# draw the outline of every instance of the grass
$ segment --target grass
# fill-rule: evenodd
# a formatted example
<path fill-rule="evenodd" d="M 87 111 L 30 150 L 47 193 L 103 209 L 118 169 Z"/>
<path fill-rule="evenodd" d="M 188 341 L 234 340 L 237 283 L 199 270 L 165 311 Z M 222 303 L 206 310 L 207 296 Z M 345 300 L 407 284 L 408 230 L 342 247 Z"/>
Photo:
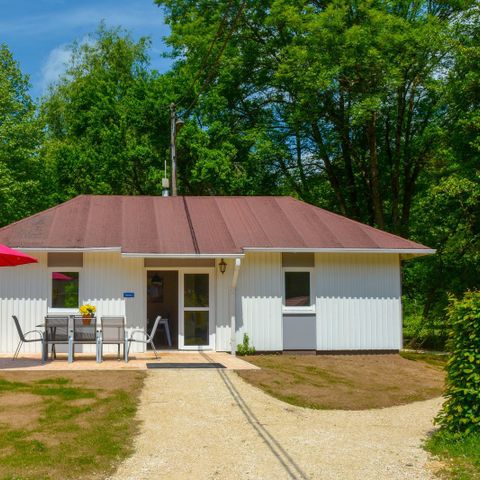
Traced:
<path fill-rule="evenodd" d="M 441 354 L 425 352 L 419 352 L 403 351 L 399 354 L 404 358 L 414 361 L 419 361 L 440 369 L 443 369 L 448 359 L 448 354 Z"/>
<path fill-rule="evenodd" d="M 450 434 L 440 431 L 436 431 L 427 441 L 425 445 L 426 449 L 441 460 L 444 466 L 438 473 L 440 477 L 451 480 L 476 480 L 480 479 L 480 434 L 473 434 L 464 438 L 455 438 Z"/>
<path fill-rule="evenodd" d="M 359 410 L 386 407 L 432 398 L 441 395 L 444 383 L 444 374 L 442 370 L 446 358 L 420 354 L 410 354 L 406 357 L 392 354 L 388 355 L 260 355 L 243 357 L 248 361 L 260 367 L 260 370 L 245 370 L 237 372 L 243 379 L 273 396 L 290 404 L 315 409 L 330 409 Z"/>
<path fill-rule="evenodd" d="M 61 376 L 44 372 L 10 372 L 0 374 L 0 480 L 24 480 L 85 479 L 102 477 L 112 472 L 118 462 L 130 453 L 136 428 L 132 419 L 135 414 L 144 376 L 142 372 L 64 372 Z"/>

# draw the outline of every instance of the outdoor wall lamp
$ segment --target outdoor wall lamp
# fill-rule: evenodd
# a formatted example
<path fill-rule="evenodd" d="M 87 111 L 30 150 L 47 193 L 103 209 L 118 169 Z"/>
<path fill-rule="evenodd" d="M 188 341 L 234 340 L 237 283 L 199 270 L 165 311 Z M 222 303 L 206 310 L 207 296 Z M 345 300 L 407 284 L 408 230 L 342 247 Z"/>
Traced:
<path fill-rule="evenodd" d="M 222 258 L 220 262 L 219 263 L 219 268 L 221 273 L 224 274 L 226 270 L 227 265 L 223 258 Z"/>

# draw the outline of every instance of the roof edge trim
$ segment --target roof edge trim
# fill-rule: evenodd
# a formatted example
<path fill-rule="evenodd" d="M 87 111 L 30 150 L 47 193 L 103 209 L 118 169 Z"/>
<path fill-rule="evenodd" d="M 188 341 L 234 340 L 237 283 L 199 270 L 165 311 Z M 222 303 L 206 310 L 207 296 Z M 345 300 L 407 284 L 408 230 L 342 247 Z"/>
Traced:
<path fill-rule="evenodd" d="M 382 254 L 391 253 L 406 254 L 427 255 L 436 253 L 436 249 L 421 248 L 417 249 L 413 248 L 404 249 L 394 248 L 295 248 L 287 247 L 289 248 L 267 247 L 245 247 L 242 249 L 246 252 L 274 252 L 297 253 L 378 253 Z"/>
<path fill-rule="evenodd" d="M 180 259 L 199 258 L 241 258 L 246 255 L 243 253 L 234 253 L 236 254 L 228 253 L 217 253 L 201 254 L 203 253 L 196 254 L 192 253 L 184 254 L 167 254 L 145 253 L 121 253 L 122 257 L 139 258 L 176 258 Z"/>
<path fill-rule="evenodd" d="M 10 247 L 23 251 L 41 252 L 64 253 L 72 253 L 79 252 L 77 253 L 86 252 L 121 252 L 121 247 L 80 247 L 82 248 L 56 247 L 52 248 L 46 247 L 27 247 L 17 246 L 15 247 Z"/>

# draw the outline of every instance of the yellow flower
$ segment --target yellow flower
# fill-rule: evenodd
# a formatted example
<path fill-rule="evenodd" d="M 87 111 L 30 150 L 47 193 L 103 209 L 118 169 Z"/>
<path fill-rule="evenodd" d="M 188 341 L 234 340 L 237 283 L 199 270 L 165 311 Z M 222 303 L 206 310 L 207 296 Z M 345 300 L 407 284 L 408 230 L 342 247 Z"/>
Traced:
<path fill-rule="evenodd" d="M 91 315 L 95 313 L 96 311 L 96 307 L 92 305 L 88 304 L 87 304 L 80 306 L 79 310 L 82 315 Z"/>

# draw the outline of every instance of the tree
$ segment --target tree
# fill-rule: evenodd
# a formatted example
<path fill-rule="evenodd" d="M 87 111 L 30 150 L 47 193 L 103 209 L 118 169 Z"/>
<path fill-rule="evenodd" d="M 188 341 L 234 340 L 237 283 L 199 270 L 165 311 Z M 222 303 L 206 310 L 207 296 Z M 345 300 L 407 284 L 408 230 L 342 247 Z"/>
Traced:
<path fill-rule="evenodd" d="M 422 194 L 414 206 L 412 228 L 412 233 L 427 244 L 437 248 L 437 254 L 420 262 L 414 262 L 405 270 L 406 291 L 410 298 L 417 300 L 422 309 L 421 315 L 432 324 L 438 319 L 443 319 L 449 292 L 459 298 L 466 289 L 480 289 L 480 40 L 480 8 L 476 6 L 465 13 L 455 25 L 458 45 L 453 51 L 452 65 L 449 70 L 443 94 L 445 104 L 441 128 L 436 138 L 436 152 L 434 160 L 421 178 Z"/>
<path fill-rule="evenodd" d="M 444 82 L 442 74 L 451 62 L 454 34 L 451 25 L 469 2 L 348 1 L 264 0 L 259 2 L 221 1 L 217 9 L 211 9 L 207 2 L 194 2 L 190 0 L 157 0 L 164 7 L 173 33 L 169 40 L 179 60 L 175 69 L 183 85 L 194 85 L 184 101 L 187 112 L 200 118 L 204 131 L 219 116 L 219 109 L 212 109 L 212 99 L 222 107 L 223 126 L 252 126 L 261 139 L 267 136 L 278 154 L 268 168 L 277 175 L 277 187 L 287 186 L 298 197 L 317 204 L 322 204 L 347 215 L 398 233 L 407 233 L 410 225 L 410 215 L 419 177 L 434 156 L 435 138 L 442 109 L 441 89 Z M 245 150 L 237 150 L 237 162 L 248 163 L 248 157 L 257 150 L 255 142 Z"/>
<path fill-rule="evenodd" d="M 119 29 L 108 30 L 102 26 L 86 43 L 72 45 L 72 54 L 65 74 L 57 84 L 52 86 L 42 106 L 42 115 L 47 126 L 47 136 L 42 156 L 57 182 L 59 201 L 81 193 L 112 194 L 160 194 L 164 163 L 168 150 L 169 129 L 168 94 L 169 85 L 168 79 L 150 71 L 147 53 L 149 42 L 145 37 L 136 42 L 125 32 Z"/>
<path fill-rule="evenodd" d="M 17 63 L 6 45 L 2 44 L 0 48 L 0 225 L 5 225 L 37 211 L 48 203 L 42 191 L 42 171 L 40 162 L 38 158 L 38 149 L 42 136 L 42 130 L 36 114 L 36 108 L 28 93 L 29 86 L 28 77 L 22 74 Z"/>

